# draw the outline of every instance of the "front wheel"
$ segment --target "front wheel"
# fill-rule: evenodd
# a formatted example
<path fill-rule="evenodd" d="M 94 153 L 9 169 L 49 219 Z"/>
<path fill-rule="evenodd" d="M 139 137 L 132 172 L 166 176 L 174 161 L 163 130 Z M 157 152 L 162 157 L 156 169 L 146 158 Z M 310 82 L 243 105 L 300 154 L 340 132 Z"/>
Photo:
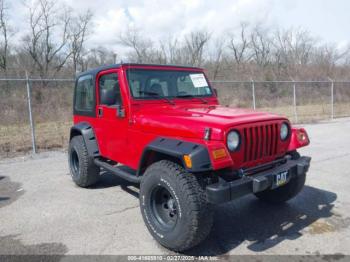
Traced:
<path fill-rule="evenodd" d="M 179 165 L 170 161 L 163 160 L 153 164 L 147 168 L 142 180 L 140 190 L 140 207 L 144 221 L 149 231 L 156 240 L 162 245 L 174 251 L 185 251 L 197 245 L 206 238 L 210 231 L 213 223 L 213 215 L 211 206 L 206 200 L 205 192 L 198 178 L 193 174 L 187 172 Z"/>

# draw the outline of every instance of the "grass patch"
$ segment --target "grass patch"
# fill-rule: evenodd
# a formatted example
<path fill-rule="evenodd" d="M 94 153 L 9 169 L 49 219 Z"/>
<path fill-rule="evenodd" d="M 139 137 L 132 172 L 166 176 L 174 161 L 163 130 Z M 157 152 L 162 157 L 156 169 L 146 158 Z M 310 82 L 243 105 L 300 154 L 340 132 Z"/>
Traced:
<path fill-rule="evenodd" d="M 31 132 L 29 124 L 23 124 L 19 125 L 0 125 L 0 157 L 10 157 L 32 151 Z M 36 137 L 36 143 L 38 151 L 44 151 L 56 149 L 66 149 L 68 145 L 69 133 L 72 122 L 70 121 L 50 121 L 44 122 L 36 123 L 35 127 Z M 331 108 L 330 104 L 317 105 L 313 104 L 311 105 L 301 105 L 297 107 L 298 119 L 298 123 L 311 123 L 323 120 L 331 119 Z M 294 123 L 295 123 L 294 111 L 292 106 L 279 106 L 275 107 L 266 107 L 256 108 L 258 110 L 280 114 L 286 116 Z M 334 111 L 335 117 L 343 117 L 350 116 L 350 103 L 337 103 L 334 107 Z"/>
<path fill-rule="evenodd" d="M 0 156 L 5 157 L 10 157 L 21 154 L 29 152 L 32 150 L 31 132 L 29 124 L 24 124 L 22 125 L 16 125 L 0 126 Z M 63 149 L 67 148 L 69 136 L 70 127 L 72 126 L 72 122 L 68 121 L 69 122 L 52 122 L 38 123 L 35 125 L 36 143 L 38 151 L 43 151 L 55 149 Z"/>

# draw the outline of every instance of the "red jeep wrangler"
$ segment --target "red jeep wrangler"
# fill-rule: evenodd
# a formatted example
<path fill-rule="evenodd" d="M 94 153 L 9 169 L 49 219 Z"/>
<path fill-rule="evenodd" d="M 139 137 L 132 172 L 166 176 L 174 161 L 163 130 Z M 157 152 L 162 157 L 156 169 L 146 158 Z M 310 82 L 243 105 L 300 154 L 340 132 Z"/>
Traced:
<path fill-rule="evenodd" d="M 81 187 L 91 186 L 99 180 L 101 169 L 108 171 L 134 184 L 140 184 L 140 207 L 145 224 L 154 238 L 164 246 L 175 251 L 184 251 L 200 243 L 210 232 L 213 221 L 213 204 L 219 204 L 253 193 L 260 199 L 272 203 L 279 203 L 287 201 L 297 195 L 303 187 L 311 158 L 299 155 L 296 150 L 309 144 L 309 137 L 303 128 L 293 128 L 287 119 L 277 115 L 242 109 L 224 107 L 219 105 L 216 93 L 210 84 L 202 69 L 190 67 L 134 64 L 118 64 L 99 68 L 80 74 L 76 80 L 74 96 L 74 125 L 70 131 L 69 164 L 72 177 L 75 183 Z"/>

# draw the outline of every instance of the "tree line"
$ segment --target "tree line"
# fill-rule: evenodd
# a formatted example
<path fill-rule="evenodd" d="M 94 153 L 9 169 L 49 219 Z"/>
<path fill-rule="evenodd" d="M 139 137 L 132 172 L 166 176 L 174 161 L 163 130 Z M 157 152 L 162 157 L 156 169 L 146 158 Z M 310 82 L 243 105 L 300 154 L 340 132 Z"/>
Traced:
<path fill-rule="evenodd" d="M 285 79 L 309 79 L 320 80 L 328 77 L 340 79 L 347 79 L 350 71 L 350 48 L 339 49 L 335 44 L 324 42 L 301 28 L 284 29 L 262 25 L 243 23 L 218 35 L 206 30 L 198 30 L 182 36 L 169 37 L 165 39 L 154 39 L 139 28 L 129 27 L 120 34 L 115 44 L 116 50 L 111 50 L 102 45 L 88 48 L 87 43 L 89 36 L 94 33 L 93 12 L 89 10 L 81 12 L 72 9 L 68 5 L 51 0 L 38 0 L 24 3 L 26 14 L 26 27 L 20 29 L 26 31 L 17 42 L 19 28 L 13 28 L 9 15 L 11 7 L 8 0 L 0 0 L 0 75 L 14 74 L 15 71 L 22 72 L 26 71 L 41 78 L 60 77 L 71 77 L 80 72 L 100 65 L 119 62 L 121 57 L 128 62 L 170 64 L 178 64 L 205 67 L 211 79 L 242 80 L 248 80 L 252 78 L 262 80 Z M 128 52 L 122 56 L 118 52 L 118 47 L 127 48 Z"/>

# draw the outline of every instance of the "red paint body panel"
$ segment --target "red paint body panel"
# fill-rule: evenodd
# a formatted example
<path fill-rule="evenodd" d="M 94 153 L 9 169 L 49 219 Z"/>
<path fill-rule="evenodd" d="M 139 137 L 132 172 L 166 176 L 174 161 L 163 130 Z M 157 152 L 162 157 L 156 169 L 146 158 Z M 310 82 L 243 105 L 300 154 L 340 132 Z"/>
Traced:
<path fill-rule="evenodd" d="M 195 98 L 173 99 L 174 105 L 164 99 L 152 100 L 137 100 L 131 96 L 126 76 L 126 70 L 130 68 L 144 68 L 158 70 L 174 70 L 204 72 L 200 69 L 162 66 L 147 66 L 123 65 L 119 68 L 106 70 L 97 74 L 96 81 L 96 92 L 97 96 L 96 117 L 74 115 L 74 123 L 85 122 L 91 123 L 96 135 L 101 155 L 137 170 L 144 148 L 157 137 L 167 137 L 201 144 L 207 146 L 214 170 L 225 168 L 239 169 L 245 167 L 250 167 L 271 161 L 283 155 L 288 151 L 294 150 L 301 146 L 296 139 L 294 128 L 290 137 L 284 142 L 279 139 L 274 145 L 273 137 L 279 136 L 273 128 L 279 128 L 283 121 L 289 123 L 286 118 L 273 114 L 245 109 L 231 108 L 220 106 L 215 95 L 204 99 L 209 103 L 205 104 L 201 99 Z M 117 117 L 117 108 L 99 105 L 98 78 L 105 73 L 113 73 L 118 74 L 125 116 L 124 118 Z M 226 147 L 226 137 L 228 132 L 233 129 L 238 130 L 242 135 L 241 149 L 231 154 Z M 212 150 L 224 148 L 228 156 L 218 160 L 213 160 Z M 210 141 L 204 140 L 204 132 L 206 128 L 211 128 Z M 103 116 L 98 115 L 99 110 L 103 110 Z M 272 151 L 276 153 L 270 155 Z"/>

